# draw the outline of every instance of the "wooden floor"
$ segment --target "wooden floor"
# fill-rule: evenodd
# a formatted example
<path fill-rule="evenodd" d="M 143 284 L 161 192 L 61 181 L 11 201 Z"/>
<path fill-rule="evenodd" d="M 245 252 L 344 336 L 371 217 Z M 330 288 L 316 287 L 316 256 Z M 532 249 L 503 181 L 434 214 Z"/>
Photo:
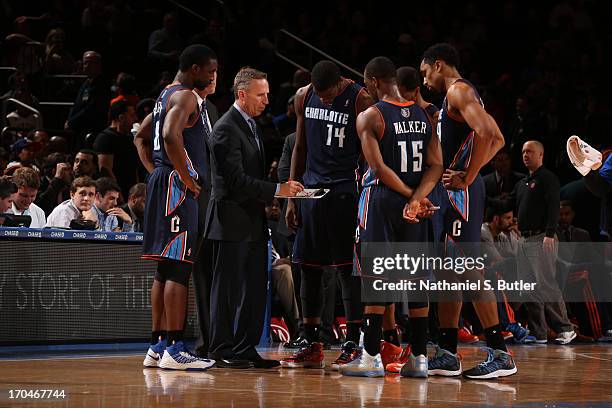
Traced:
<path fill-rule="evenodd" d="M 70 359 L 0 360 L 0 406 L 21 407 L 34 406 L 119 407 L 166 407 L 170 406 L 227 407 L 299 407 L 303 406 L 320 407 L 422 406 L 433 407 L 612 407 L 612 345 L 596 344 L 568 346 L 524 346 L 511 348 L 520 370 L 517 375 L 496 381 L 476 381 L 453 378 L 431 377 L 427 379 L 407 379 L 393 375 L 372 379 L 343 377 L 333 370 L 302 369 L 244 370 L 212 369 L 203 373 L 172 372 L 141 367 L 143 356 L 74 358 Z M 67 399 L 60 401 L 8 400 L 8 389 L 65 389 Z M 469 368 L 484 356 L 477 347 L 461 347 L 464 367 Z M 287 354 L 282 349 L 268 351 L 261 354 L 277 358 Z M 339 352 L 334 350 L 325 352 L 327 360 L 330 364 Z"/>

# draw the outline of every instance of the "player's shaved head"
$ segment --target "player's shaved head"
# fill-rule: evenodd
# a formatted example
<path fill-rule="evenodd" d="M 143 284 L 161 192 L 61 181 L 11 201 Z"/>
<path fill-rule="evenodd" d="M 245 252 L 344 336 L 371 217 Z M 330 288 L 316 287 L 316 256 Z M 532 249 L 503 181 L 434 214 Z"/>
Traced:
<path fill-rule="evenodd" d="M 377 57 L 369 61 L 365 68 L 365 77 L 369 79 L 374 78 L 386 82 L 395 81 L 396 77 L 396 69 L 394 64 L 389 58 L 382 56 Z"/>
<path fill-rule="evenodd" d="M 339 67 L 331 61 L 327 60 L 323 60 L 314 65 L 311 72 L 311 81 L 314 88 L 318 93 L 329 89 L 340 82 L 341 78 L 341 73 Z"/>

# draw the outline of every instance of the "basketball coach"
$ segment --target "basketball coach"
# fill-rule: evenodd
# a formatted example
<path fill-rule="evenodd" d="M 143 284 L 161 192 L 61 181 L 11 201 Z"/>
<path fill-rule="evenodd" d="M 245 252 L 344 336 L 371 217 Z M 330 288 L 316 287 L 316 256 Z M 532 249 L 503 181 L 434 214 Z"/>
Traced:
<path fill-rule="evenodd" d="M 215 359 L 218 367 L 235 368 L 271 368 L 279 365 L 278 361 L 263 359 L 255 349 L 262 332 L 266 302 L 267 280 L 267 244 L 269 235 L 265 214 L 265 203 L 271 201 L 274 196 L 293 196 L 304 188 L 300 183 L 293 181 L 281 184 L 264 181 L 266 165 L 264 147 L 254 118 L 262 113 L 268 103 L 269 87 L 266 74 L 255 69 L 247 67 L 239 71 L 234 80 L 235 103 L 218 121 L 213 128 L 211 146 L 212 193 L 206 220 L 206 237 L 213 242 L 213 273 L 210 304 L 211 313 L 209 357 Z"/>

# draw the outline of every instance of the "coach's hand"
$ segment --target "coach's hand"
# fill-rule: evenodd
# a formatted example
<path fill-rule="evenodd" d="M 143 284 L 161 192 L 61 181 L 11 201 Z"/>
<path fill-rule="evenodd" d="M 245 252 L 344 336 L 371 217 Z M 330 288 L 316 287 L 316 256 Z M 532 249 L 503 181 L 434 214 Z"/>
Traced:
<path fill-rule="evenodd" d="M 304 186 L 299 182 L 290 180 L 290 181 L 281 184 L 278 192 L 277 197 L 293 197 L 300 192 L 304 190 Z"/>
<path fill-rule="evenodd" d="M 287 226 L 290 231 L 294 233 L 296 232 L 299 225 L 299 217 L 295 202 L 290 198 L 287 203 L 286 213 L 285 218 Z"/>
<path fill-rule="evenodd" d="M 455 171 L 447 168 L 442 176 L 442 180 L 443 184 L 446 189 L 466 189 L 469 185 L 465 179 L 466 173 L 465 171 Z"/>

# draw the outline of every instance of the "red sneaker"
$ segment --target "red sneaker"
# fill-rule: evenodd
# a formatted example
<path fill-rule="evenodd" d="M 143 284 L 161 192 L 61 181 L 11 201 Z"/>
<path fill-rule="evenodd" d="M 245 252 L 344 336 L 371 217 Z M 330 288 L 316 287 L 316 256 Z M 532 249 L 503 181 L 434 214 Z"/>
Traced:
<path fill-rule="evenodd" d="M 287 368 L 324 368 L 325 365 L 322 344 L 317 342 L 314 342 L 300 349 L 290 357 L 285 358 L 280 361 L 281 366 Z"/>
<path fill-rule="evenodd" d="M 382 340 L 380 347 L 380 351 L 383 367 L 385 367 L 389 364 L 395 361 L 398 356 L 402 353 L 402 348 L 397 346 L 392 343 Z"/>
<path fill-rule="evenodd" d="M 339 370 L 339 367 L 346 364 L 351 362 L 361 357 L 362 349 L 356 345 L 353 341 L 346 341 L 342 346 L 342 351 L 340 355 L 332 364 L 332 370 Z"/>
<path fill-rule="evenodd" d="M 458 341 L 461 343 L 465 343 L 470 344 L 478 342 L 480 339 L 476 336 L 471 333 L 466 327 L 463 327 L 458 329 Z"/>
<path fill-rule="evenodd" d="M 385 365 L 387 371 L 393 373 L 399 373 L 404 364 L 406 363 L 411 353 L 411 346 L 407 345 L 399 355 L 395 359 L 395 360 Z"/>

